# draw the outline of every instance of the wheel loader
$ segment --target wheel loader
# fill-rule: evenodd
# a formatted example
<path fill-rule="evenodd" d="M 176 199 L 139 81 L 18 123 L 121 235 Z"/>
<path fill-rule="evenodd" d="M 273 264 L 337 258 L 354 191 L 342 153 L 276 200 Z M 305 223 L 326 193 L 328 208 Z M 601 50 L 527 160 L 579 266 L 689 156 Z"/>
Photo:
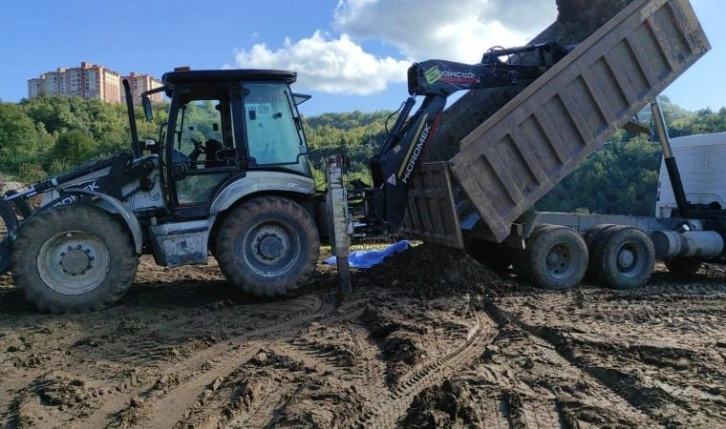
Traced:
<path fill-rule="evenodd" d="M 103 160 L 93 160 L 64 173 L 6 195 L 0 209 L 7 231 L 0 259 L 0 269 L 11 269 L 15 282 L 39 309 L 56 313 L 89 311 L 109 306 L 123 296 L 133 281 L 141 253 L 153 254 L 157 264 L 169 267 L 206 263 L 212 253 L 229 282 L 256 296 L 278 296 L 295 288 L 313 273 L 319 254 L 320 241 L 314 211 L 316 196 L 301 120 L 296 105 L 308 98 L 290 91 L 296 75 L 291 72 L 264 70 L 235 70 L 189 71 L 179 70 L 163 75 L 164 86 L 153 91 L 164 91 L 169 99 L 168 121 L 162 124 L 158 140 L 146 139 L 141 143 L 137 136 L 132 97 L 127 93 L 133 148 Z"/>

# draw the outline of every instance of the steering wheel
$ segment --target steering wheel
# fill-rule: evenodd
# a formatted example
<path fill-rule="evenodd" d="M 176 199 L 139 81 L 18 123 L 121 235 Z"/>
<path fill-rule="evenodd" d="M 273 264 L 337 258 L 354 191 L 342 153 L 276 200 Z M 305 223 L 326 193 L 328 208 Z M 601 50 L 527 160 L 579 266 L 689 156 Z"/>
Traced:
<path fill-rule="evenodd" d="M 189 155 L 189 160 L 192 161 L 191 168 L 196 168 L 195 164 L 199 156 L 205 151 L 205 147 L 204 143 L 193 138 L 190 139 L 194 145 L 194 149 Z"/>
<path fill-rule="evenodd" d="M 190 138 L 190 139 L 194 145 L 196 151 L 198 148 L 199 150 L 203 150 L 204 146 L 204 143 L 193 138 Z"/>

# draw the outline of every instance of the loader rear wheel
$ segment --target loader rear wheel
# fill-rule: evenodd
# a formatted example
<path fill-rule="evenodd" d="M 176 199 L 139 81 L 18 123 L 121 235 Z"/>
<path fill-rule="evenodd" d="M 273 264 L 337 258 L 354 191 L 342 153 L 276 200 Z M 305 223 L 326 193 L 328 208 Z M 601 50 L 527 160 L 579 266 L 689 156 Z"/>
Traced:
<path fill-rule="evenodd" d="M 593 248 L 591 268 L 593 273 L 600 282 L 607 286 L 619 289 L 633 289 L 644 285 L 649 279 L 653 270 L 655 259 L 655 250 L 652 242 L 645 232 L 637 228 L 628 226 L 617 226 L 603 231 L 603 235 L 599 243 Z"/>
<path fill-rule="evenodd" d="M 577 232 L 565 226 L 553 225 L 547 225 L 539 228 L 534 232 L 528 241 L 526 250 L 519 254 L 517 263 L 518 267 L 517 271 L 525 281 L 530 281 L 547 289 L 562 290 L 570 288 L 580 283 L 585 275 L 588 263 L 588 252 L 586 243 Z"/>
<path fill-rule="evenodd" d="M 283 295 L 295 289 L 308 279 L 314 271 L 318 260 L 320 243 L 316 226 L 310 214 L 298 204 L 289 199 L 280 197 L 260 197 L 245 202 L 235 208 L 225 217 L 219 229 L 216 241 L 216 256 L 223 274 L 234 286 L 254 295 L 271 297 Z"/>
<path fill-rule="evenodd" d="M 119 220 L 100 208 L 79 204 L 74 204 L 41 211 L 22 224 L 12 248 L 12 260 L 11 269 L 16 285 L 24 290 L 26 298 L 42 310 L 58 314 L 83 312 L 101 309 L 110 306 L 124 295 L 134 279 L 139 259 L 134 249 L 132 238 L 127 229 Z"/>

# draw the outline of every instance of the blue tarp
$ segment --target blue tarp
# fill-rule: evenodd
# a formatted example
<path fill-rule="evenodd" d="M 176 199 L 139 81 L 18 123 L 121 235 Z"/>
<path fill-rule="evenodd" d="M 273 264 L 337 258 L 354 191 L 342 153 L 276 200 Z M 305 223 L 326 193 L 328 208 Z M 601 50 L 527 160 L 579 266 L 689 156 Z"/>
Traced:
<path fill-rule="evenodd" d="M 379 264 L 387 257 L 396 253 L 400 253 L 408 248 L 410 243 L 406 240 L 402 240 L 389 246 L 384 249 L 362 250 L 353 251 L 349 255 L 349 266 L 355 268 L 369 268 Z M 324 262 L 331 265 L 336 264 L 336 257 L 332 256 L 324 260 Z"/>

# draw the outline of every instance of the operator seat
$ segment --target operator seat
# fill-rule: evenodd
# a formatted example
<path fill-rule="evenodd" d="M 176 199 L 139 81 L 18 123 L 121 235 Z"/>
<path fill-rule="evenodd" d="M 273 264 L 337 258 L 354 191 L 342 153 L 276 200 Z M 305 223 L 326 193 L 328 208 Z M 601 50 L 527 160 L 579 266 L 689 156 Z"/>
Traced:
<path fill-rule="evenodd" d="M 215 167 L 219 167 L 224 165 L 223 158 L 224 153 L 224 149 L 223 145 L 220 141 L 216 139 L 211 138 L 206 141 L 204 145 L 205 163 L 205 168 Z"/>

